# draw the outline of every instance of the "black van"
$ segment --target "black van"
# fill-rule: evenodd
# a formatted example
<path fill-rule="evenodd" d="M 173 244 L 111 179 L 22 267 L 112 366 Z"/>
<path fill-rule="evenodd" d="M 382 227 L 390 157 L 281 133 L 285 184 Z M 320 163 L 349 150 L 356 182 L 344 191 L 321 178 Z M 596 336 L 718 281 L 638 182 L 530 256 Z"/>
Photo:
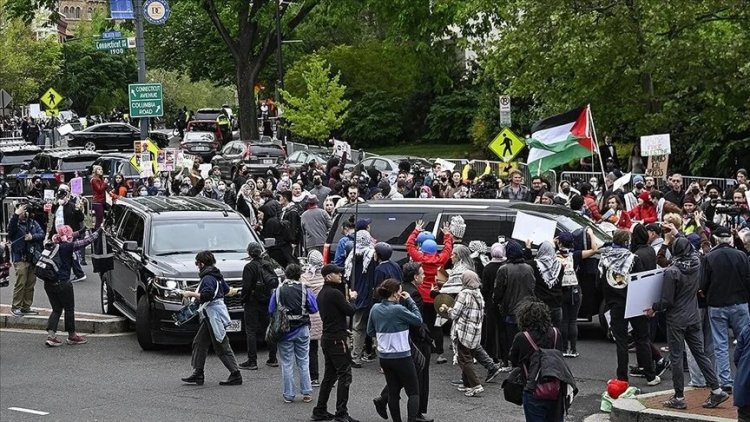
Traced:
<path fill-rule="evenodd" d="M 354 220 L 364 218 L 372 219 L 371 232 L 374 239 L 388 243 L 393 247 L 393 260 L 402 265 L 408 260 L 405 244 L 417 221 L 423 219 L 425 230 L 435 234 L 438 245 L 442 245 L 442 233 L 439 228 L 454 216 L 461 215 L 467 225 L 463 240 L 464 245 L 474 240 L 482 240 L 489 246 L 498 241 L 498 237 L 511 238 L 515 223 L 516 213 L 519 211 L 536 216 L 555 220 L 557 224 L 556 235 L 562 232 L 573 232 L 591 228 L 599 242 L 603 243 L 611 240 L 610 236 L 588 220 L 568 208 L 502 200 L 464 199 L 419 199 L 384 200 L 361 203 L 357 207 L 349 206 L 337 209 L 324 249 L 324 259 L 328 262 L 333 261 L 337 244 L 342 237 L 341 226 L 346 219 Z M 601 312 L 602 294 L 594 285 L 582 285 L 583 293 L 583 301 L 578 317 L 590 320 Z"/>

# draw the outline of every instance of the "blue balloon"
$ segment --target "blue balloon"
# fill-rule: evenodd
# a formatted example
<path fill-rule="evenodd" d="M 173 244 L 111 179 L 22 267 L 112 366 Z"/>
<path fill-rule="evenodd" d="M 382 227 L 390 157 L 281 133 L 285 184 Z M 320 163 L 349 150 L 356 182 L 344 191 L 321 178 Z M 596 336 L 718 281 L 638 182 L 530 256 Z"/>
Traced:
<path fill-rule="evenodd" d="M 416 242 L 418 246 L 423 244 L 424 241 L 429 239 L 430 240 L 435 240 L 435 236 L 433 234 L 429 232 L 423 231 L 417 237 Z"/>
<path fill-rule="evenodd" d="M 421 248 L 423 253 L 428 254 L 433 254 L 437 253 L 437 244 L 434 240 L 430 239 L 426 239 L 422 244 Z"/>

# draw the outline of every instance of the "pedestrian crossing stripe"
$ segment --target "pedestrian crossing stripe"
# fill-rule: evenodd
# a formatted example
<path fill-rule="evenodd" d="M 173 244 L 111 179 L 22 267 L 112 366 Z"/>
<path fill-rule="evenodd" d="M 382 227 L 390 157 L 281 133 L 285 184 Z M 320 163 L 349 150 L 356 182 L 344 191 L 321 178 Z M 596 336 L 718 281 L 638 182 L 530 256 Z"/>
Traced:
<path fill-rule="evenodd" d="M 512 161 L 523 149 L 525 146 L 525 142 L 511 130 L 508 128 L 504 128 L 493 140 L 488 146 L 489 149 L 499 157 L 502 161 L 507 163 Z"/>

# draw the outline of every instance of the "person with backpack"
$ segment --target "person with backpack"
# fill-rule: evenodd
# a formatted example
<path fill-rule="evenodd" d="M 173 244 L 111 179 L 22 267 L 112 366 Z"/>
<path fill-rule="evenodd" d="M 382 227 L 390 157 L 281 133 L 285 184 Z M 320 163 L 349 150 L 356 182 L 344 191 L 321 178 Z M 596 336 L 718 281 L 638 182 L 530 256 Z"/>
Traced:
<path fill-rule="evenodd" d="M 73 287 L 70 281 L 70 275 L 74 260 L 74 253 L 86 247 L 99 237 L 103 229 L 101 225 L 94 233 L 80 240 L 74 240 L 75 235 L 71 227 L 67 225 L 63 225 L 57 228 L 57 233 L 51 238 L 55 245 L 53 249 L 45 251 L 37 264 L 36 272 L 38 276 L 44 280 L 44 287 L 53 311 L 48 318 L 47 329 L 48 336 L 45 344 L 50 347 L 56 347 L 62 345 L 62 341 L 57 338 L 56 334 L 60 317 L 65 310 L 65 329 L 68 333 L 67 343 L 71 345 L 85 344 L 88 340 L 75 331 L 75 305 Z"/>
<path fill-rule="evenodd" d="M 573 396 L 578 392 L 573 376 L 562 355 L 563 345 L 559 331 L 552 326 L 549 309 L 546 304 L 535 298 L 529 298 L 516 309 L 516 317 L 520 332 L 515 335 L 510 352 L 510 360 L 513 366 L 522 369 L 526 383 L 523 392 L 523 410 L 527 422 L 562 422 L 572 400 L 568 395 L 568 386 L 572 386 Z"/>
<path fill-rule="evenodd" d="M 218 384 L 225 386 L 242 385 L 242 377 L 225 328 L 230 324 L 230 317 L 224 301 L 224 296 L 235 296 L 239 290 L 229 287 L 220 271 L 216 266 L 216 259 L 211 251 L 200 251 L 195 258 L 195 263 L 199 271 L 200 282 L 196 291 L 175 290 L 184 297 L 195 298 L 200 305 L 198 312 L 200 319 L 200 324 L 192 344 L 192 355 L 191 364 L 193 368 L 193 374 L 181 380 L 186 383 L 200 385 L 204 383 L 204 368 L 209 346 L 212 345 L 215 353 L 230 372 L 228 379 Z"/>
<path fill-rule="evenodd" d="M 299 281 L 302 274 L 302 267 L 297 264 L 289 264 L 285 270 L 285 279 L 271 295 L 268 308 L 269 314 L 284 312 L 289 325 L 288 330 L 280 339 L 277 344 L 281 364 L 282 386 L 282 395 L 285 403 L 292 403 L 295 397 L 294 376 L 293 369 L 294 363 L 299 368 L 302 399 L 303 403 L 310 403 L 312 399 L 312 389 L 309 366 L 310 315 L 318 312 L 317 302 L 314 294 L 311 289 L 307 288 Z"/>
<path fill-rule="evenodd" d="M 269 321 L 267 309 L 271 291 L 278 286 L 278 278 L 270 264 L 264 262 L 262 257 L 263 249 L 259 242 L 248 243 L 247 252 L 251 261 L 245 265 L 242 276 L 243 286 L 241 297 L 241 302 L 244 306 L 244 318 L 247 341 L 247 360 L 239 365 L 239 369 L 252 370 L 257 370 L 257 335 L 264 333 Z M 268 343 L 269 354 L 265 365 L 272 367 L 278 367 L 276 343 Z"/>

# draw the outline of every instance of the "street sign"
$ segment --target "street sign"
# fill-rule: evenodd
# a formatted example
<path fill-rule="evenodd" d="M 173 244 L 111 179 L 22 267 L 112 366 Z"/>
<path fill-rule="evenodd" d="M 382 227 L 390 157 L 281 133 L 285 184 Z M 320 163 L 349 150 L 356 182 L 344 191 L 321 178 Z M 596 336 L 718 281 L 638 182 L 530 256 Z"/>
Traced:
<path fill-rule="evenodd" d="M 106 31 L 101 34 L 101 38 L 104 39 L 122 38 L 122 33 L 118 31 Z"/>
<path fill-rule="evenodd" d="M 132 49 L 135 48 L 136 48 L 136 44 L 135 37 L 128 37 L 127 40 L 128 48 Z"/>
<path fill-rule="evenodd" d="M 163 115 L 163 109 L 162 86 L 160 83 L 146 83 L 142 84 L 130 84 L 128 88 L 129 97 L 130 118 L 149 117 L 159 117 Z"/>
<path fill-rule="evenodd" d="M 501 95 L 499 98 L 500 122 L 500 125 L 504 127 L 511 127 L 511 97 L 507 95 Z"/>
<path fill-rule="evenodd" d="M 525 147 L 525 142 L 508 128 L 502 130 L 488 146 L 490 150 L 496 154 L 503 162 L 507 163 L 512 161 L 521 151 Z"/>
<path fill-rule="evenodd" d="M 54 117 L 59 116 L 60 113 L 58 109 L 49 109 L 44 112 L 48 117 Z"/>
<path fill-rule="evenodd" d="M 56 110 L 60 103 L 63 98 L 57 91 L 50 87 L 43 95 L 40 100 L 48 109 L 52 110 Z"/>
<path fill-rule="evenodd" d="M 145 0 L 143 7 L 144 18 L 150 23 L 156 25 L 161 25 L 165 23 L 169 17 L 171 12 L 166 0 Z"/>
<path fill-rule="evenodd" d="M 8 116 L 12 114 L 12 111 L 8 105 L 12 104 L 13 98 L 9 93 L 4 90 L 0 89 L 0 116 Z"/>
<path fill-rule="evenodd" d="M 97 50 L 103 51 L 107 51 L 111 54 L 124 54 L 128 47 L 128 42 L 126 38 L 113 38 L 109 39 L 101 39 L 95 40 L 95 46 Z"/>

